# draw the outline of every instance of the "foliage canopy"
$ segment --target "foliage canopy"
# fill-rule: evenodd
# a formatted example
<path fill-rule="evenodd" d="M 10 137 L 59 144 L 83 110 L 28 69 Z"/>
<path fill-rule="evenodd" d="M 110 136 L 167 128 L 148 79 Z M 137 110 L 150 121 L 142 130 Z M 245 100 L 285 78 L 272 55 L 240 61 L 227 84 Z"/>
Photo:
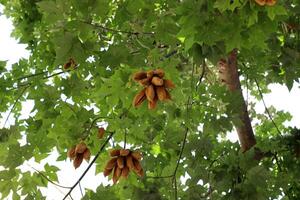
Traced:
<path fill-rule="evenodd" d="M 267 86 L 272 83 L 284 84 L 290 89 L 300 76 L 300 0 L 280 0 L 273 6 L 260 6 L 253 0 L 185 0 L 181 1 L 167 0 L 122 0 L 118 1 L 100 0 L 0 0 L 5 7 L 4 13 L 12 18 L 15 26 L 13 36 L 27 44 L 31 55 L 28 60 L 22 59 L 9 70 L 3 60 L 0 64 L 0 112 L 11 111 L 16 119 L 14 125 L 0 129 L 0 166 L 5 167 L 0 173 L 0 191 L 4 199 L 11 191 L 14 199 L 20 199 L 21 195 L 27 199 L 45 199 L 39 189 L 51 183 L 38 173 L 21 173 L 19 166 L 32 157 L 38 162 L 56 150 L 60 153 L 58 160 L 67 160 L 67 150 L 84 139 L 92 155 L 99 155 L 95 162 L 97 173 L 102 173 L 108 157 L 108 150 L 123 143 L 126 135 L 126 143 L 134 150 L 140 150 L 143 154 L 142 165 L 146 175 L 139 179 L 134 173 L 114 186 L 99 186 L 97 192 L 87 191 L 83 199 L 239 199 L 300 199 L 299 130 L 284 126 L 284 122 L 291 119 L 291 115 L 272 107 L 265 113 L 257 113 L 254 108 L 257 101 L 262 99 L 262 93 L 269 92 Z M 227 131 L 234 131 L 234 123 L 239 123 L 235 114 L 238 101 L 218 80 L 217 61 L 226 57 L 234 49 L 238 49 L 238 65 L 241 83 L 256 99 L 247 105 L 259 149 L 269 155 L 259 160 L 252 159 L 255 154 L 254 148 L 242 154 L 238 142 L 233 143 L 225 139 Z M 149 111 L 146 104 L 137 109 L 132 107 L 132 100 L 141 87 L 132 80 L 132 73 L 143 70 L 152 70 L 158 68 L 164 69 L 167 78 L 172 80 L 177 87 L 171 91 L 172 101 L 158 104 L 156 109 Z M 20 119 L 21 101 L 34 100 L 33 114 L 27 119 Z M 58 180 L 56 173 L 59 169 L 54 165 L 48 163 L 42 173 L 54 182 Z M 99 121 L 108 123 L 105 137 L 99 141 L 97 135 Z M 71 58 L 78 64 L 66 70 L 62 67 Z M 190 175 L 185 183 L 180 181 L 180 176 Z M 21 145 L 18 140 L 26 137 L 26 145 Z M 113 133 L 111 140 L 105 144 L 110 138 L 108 133 Z M 104 142 L 103 151 L 98 150 Z"/>

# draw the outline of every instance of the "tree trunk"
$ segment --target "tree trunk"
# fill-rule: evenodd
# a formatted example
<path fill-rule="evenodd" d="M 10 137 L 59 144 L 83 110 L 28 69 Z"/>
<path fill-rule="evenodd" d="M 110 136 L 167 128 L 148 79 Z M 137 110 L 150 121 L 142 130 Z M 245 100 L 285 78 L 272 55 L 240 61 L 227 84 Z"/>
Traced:
<path fill-rule="evenodd" d="M 240 82 L 239 77 L 237 65 L 237 51 L 236 49 L 232 51 L 228 57 L 227 61 L 222 59 L 218 63 L 220 79 L 228 88 L 231 92 L 237 93 L 241 102 L 237 105 L 241 106 L 239 108 L 238 117 L 241 123 L 236 123 L 234 124 L 238 135 L 242 151 L 244 152 L 248 150 L 256 144 L 256 142 L 251 123 L 247 109 L 247 107 L 243 96 Z"/>

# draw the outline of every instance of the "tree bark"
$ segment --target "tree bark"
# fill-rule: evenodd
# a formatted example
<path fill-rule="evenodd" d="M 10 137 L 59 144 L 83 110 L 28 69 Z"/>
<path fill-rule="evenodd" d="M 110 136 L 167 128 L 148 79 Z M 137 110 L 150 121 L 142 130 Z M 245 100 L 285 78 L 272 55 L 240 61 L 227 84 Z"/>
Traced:
<path fill-rule="evenodd" d="M 243 96 L 240 82 L 239 77 L 237 65 L 237 51 L 235 48 L 230 54 L 227 59 L 228 60 L 221 59 L 218 63 L 219 71 L 219 75 L 221 80 L 228 88 L 232 93 L 237 93 L 239 97 L 240 101 L 238 104 L 239 107 L 237 115 L 240 121 L 240 123 L 236 123 L 234 124 L 237 131 L 238 136 L 242 151 L 242 152 L 246 152 L 248 150 L 256 144 L 256 140 L 253 131 L 246 104 Z"/>

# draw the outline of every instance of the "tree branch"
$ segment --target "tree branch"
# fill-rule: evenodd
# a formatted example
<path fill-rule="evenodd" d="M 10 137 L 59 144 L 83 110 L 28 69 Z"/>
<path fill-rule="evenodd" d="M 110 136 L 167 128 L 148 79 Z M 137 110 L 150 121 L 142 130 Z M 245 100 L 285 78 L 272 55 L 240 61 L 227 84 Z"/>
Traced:
<path fill-rule="evenodd" d="M 222 59 L 218 62 L 219 71 L 219 75 L 222 82 L 226 85 L 230 92 L 238 94 L 237 99 L 239 107 L 238 109 L 239 111 L 235 114 L 238 114 L 238 118 L 242 123 L 234 123 L 238 135 L 242 151 L 242 152 L 246 152 L 248 150 L 256 144 L 256 140 L 253 131 L 250 119 L 245 101 L 242 92 L 241 84 L 239 78 L 237 63 L 237 49 L 233 49 L 226 60 Z"/>

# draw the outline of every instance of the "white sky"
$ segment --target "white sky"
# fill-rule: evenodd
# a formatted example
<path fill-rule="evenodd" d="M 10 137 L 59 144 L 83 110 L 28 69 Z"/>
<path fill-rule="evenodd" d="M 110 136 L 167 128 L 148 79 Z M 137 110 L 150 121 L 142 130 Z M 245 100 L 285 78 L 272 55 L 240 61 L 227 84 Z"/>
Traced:
<path fill-rule="evenodd" d="M 300 127 L 300 113 L 297 104 L 299 103 L 300 95 L 299 85 L 295 86 L 290 93 L 285 86 L 284 86 L 274 84 L 269 87 L 273 92 L 264 96 L 267 106 L 273 105 L 278 109 L 290 112 L 294 117 L 289 125 Z M 11 32 L 13 28 L 11 21 L 4 16 L 0 16 L 0 60 L 8 60 L 9 65 L 16 62 L 21 58 L 28 58 L 29 54 L 26 50 L 26 45 L 20 44 L 14 39 L 10 37 Z M 78 170 L 74 170 L 72 163 L 68 160 L 64 162 L 59 162 L 55 161 L 58 155 L 56 150 L 52 155 L 40 164 L 36 164 L 32 159 L 28 163 L 37 169 L 42 170 L 45 163 L 58 166 L 61 170 L 58 174 L 60 185 L 71 186 L 76 182 L 88 165 L 85 160 Z M 107 180 L 101 175 L 95 175 L 95 167 L 93 166 L 81 182 L 81 186 L 84 187 L 95 190 L 102 180 Z M 61 199 L 68 190 L 56 187 L 49 183 L 47 188 L 42 189 L 43 193 L 47 195 L 47 199 L 52 200 Z M 22 117 L 26 118 L 30 113 L 33 104 L 29 102 L 23 105 Z M 72 197 L 76 200 L 82 198 L 78 186 L 72 193 Z M 263 104 L 260 102 L 257 106 L 257 112 L 261 113 L 265 110 Z M 7 113 L 2 114 L 0 121 L 0 126 L 2 129 Z M 230 133 L 228 138 L 234 142 L 237 138 L 236 133 Z M 32 171 L 25 163 L 21 170 Z M 1 13 L 3 8 L 0 4 L 0 11 Z M 8 121 L 13 124 L 13 118 Z"/>

